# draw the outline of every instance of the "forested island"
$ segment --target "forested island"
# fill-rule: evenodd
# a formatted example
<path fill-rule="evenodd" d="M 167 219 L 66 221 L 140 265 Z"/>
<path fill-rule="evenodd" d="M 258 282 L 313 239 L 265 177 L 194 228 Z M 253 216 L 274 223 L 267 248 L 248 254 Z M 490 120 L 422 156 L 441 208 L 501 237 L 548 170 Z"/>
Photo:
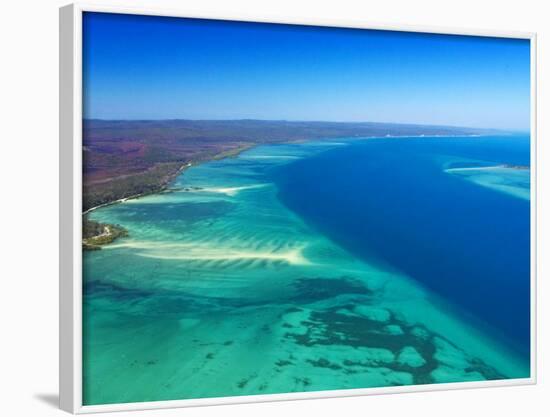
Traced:
<path fill-rule="evenodd" d="M 83 250 L 99 250 L 101 246 L 112 242 L 117 238 L 127 236 L 128 232 L 125 229 L 118 225 L 105 224 L 90 220 L 86 218 L 83 222 Z"/>

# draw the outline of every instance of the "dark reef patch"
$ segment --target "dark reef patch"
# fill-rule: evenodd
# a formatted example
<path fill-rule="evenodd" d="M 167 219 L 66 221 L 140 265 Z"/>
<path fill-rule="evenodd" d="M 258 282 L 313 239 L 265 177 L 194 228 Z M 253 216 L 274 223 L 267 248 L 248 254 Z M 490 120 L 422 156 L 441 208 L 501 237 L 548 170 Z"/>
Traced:
<path fill-rule="evenodd" d="M 145 298 L 153 295 L 154 292 L 140 289 L 123 287 L 112 283 L 108 283 L 97 280 L 85 281 L 83 287 L 83 292 L 86 297 L 105 297 L 114 299 L 118 301 L 128 301 Z"/>
<path fill-rule="evenodd" d="M 257 374 L 253 373 L 255 374 L 253 374 L 246 378 L 241 379 L 237 384 L 238 388 L 243 389 L 245 388 L 250 381 L 257 377 Z"/>
<path fill-rule="evenodd" d="M 366 296 L 372 295 L 372 291 L 367 288 L 361 281 L 349 277 L 343 276 L 339 278 L 323 278 L 319 277 L 313 278 L 301 278 L 296 280 L 292 285 L 295 290 L 295 295 L 290 297 L 290 301 L 305 303 L 311 303 L 335 297 L 346 294 Z"/>
<path fill-rule="evenodd" d="M 300 323 L 308 329 L 303 334 L 290 332 L 286 332 L 284 337 L 300 345 L 309 347 L 317 345 L 341 345 L 356 348 L 362 347 L 386 349 L 393 353 L 394 360 L 366 359 L 364 361 L 346 360 L 341 364 L 333 363 L 324 358 L 305 360 L 310 364 L 317 367 L 339 370 L 347 374 L 358 373 L 360 368 L 371 368 L 382 367 L 397 372 L 405 372 L 412 375 L 414 384 L 426 384 L 435 382 L 431 374 L 441 364 L 435 359 L 436 347 L 433 339 L 440 336 L 419 325 L 411 326 L 401 321 L 391 314 L 389 320 L 383 322 L 374 320 L 364 317 L 344 314 L 337 312 L 341 307 L 329 309 L 325 311 L 312 311 L 309 319 Z M 465 372 L 478 372 L 486 379 L 502 379 L 502 375 L 479 359 L 469 358 L 471 365 Z M 406 347 L 413 347 L 423 359 L 424 363 L 416 367 L 397 361 L 398 354 Z M 402 332 L 389 332 L 387 327 L 392 325 L 400 328 Z"/>
<path fill-rule="evenodd" d="M 305 361 L 316 367 L 322 368 L 326 368 L 334 370 L 339 370 L 343 367 L 339 365 L 331 362 L 325 358 L 321 358 L 317 360 L 314 360 L 308 359 Z"/>
<path fill-rule="evenodd" d="M 300 377 L 294 377 L 294 380 L 297 385 L 302 385 L 303 387 L 307 387 L 311 385 L 312 382 L 311 379 L 310 379 L 306 377 L 298 378 Z"/>
<path fill-rule="evenodd" d="M 288 360 L 284 360 L 282 359 L 275 362 L 275 364 L 276 366 L 281 367 L 287 366 L 292 364 L 294 363 Z"/>

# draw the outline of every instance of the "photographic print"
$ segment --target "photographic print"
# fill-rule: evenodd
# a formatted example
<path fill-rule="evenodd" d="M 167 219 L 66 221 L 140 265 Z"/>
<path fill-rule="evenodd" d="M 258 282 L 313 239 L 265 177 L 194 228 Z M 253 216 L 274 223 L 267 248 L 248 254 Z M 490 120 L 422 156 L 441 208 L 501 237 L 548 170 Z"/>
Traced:
<path fill-rule="evenodd" d="M 531 378 L 531 44 L 529 39 L 109 13 L 82 12 L 82 397 L 84 406 L 164 401 L 364 389 L 526 379 Z"/>

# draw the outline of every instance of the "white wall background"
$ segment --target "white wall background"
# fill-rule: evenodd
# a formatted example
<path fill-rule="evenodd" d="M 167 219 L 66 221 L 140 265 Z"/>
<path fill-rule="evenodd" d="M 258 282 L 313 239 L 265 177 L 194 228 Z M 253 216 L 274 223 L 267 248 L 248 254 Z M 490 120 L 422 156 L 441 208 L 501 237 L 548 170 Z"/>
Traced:
<path fill-rule="evenodd" d="M 58 233 L 58 8 L 66 3 L 62 0 L 3 1 L 0 28 L 0 179 L 1 183 L 0 228 L 0 414 L 6 416 L 56 416 L 65 414 L 56 408 L 58 381 L 57 377 Z M 549 278 L 549 208 L 550 151 L 549 134 L 550 30 L 545 2 L 533 0 L 458 0 L 448 1 L 426 0 L 375 1 L 361 0 L 340 0 L 323 3 L 319 0 L 202 0 L 188 1 L 164 0 L 131 2 L 118 0 L 122 4 L 184 9 L 190 12 L 206 12 L 271 16 L 291 16 L 305 20 L 326 19 L 360 20 L 378 23 L 429 25 L 538 32 L 539 124 L 539 251 L 538 287 L 539 293 L 539 382 L 537 386 L 407 394 L 217 407 L 142 412 L 136 415 L 159 416 L 238 416 L 245 417 L 290 415 L 327 416 L 344 413 L 348 416 L 389 416 L 398 415 L 447 416 L 489 415 L 510 416 L 541 415 L 550 405 L 550 339 L 547 319 L 550 311 Z M 121 417 L 130 413 L 116 413 Z"/>

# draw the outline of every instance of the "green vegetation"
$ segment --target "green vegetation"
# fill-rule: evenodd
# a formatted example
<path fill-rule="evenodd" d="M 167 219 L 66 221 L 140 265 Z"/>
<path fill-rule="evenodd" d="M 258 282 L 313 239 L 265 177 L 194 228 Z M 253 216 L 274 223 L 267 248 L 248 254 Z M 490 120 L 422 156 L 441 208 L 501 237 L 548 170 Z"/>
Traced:
<path fill-rule="evenodd" d="M 101 246 L 112 242 L 119 237 L 124 237 L 128 235 L 128 233 L 125 229 L 118 225 L 105 224 L 90 220 L 85 216 L 83 219 L 83 250 L 97 250 L 101 249 Z"/>
<path fill-rule="evenodd" d="M 84 211 L 97 206 L 111 203 L 120 199 L 149 194 L 156 193 L 163 190 L 166 185 L 181 171 L 183 167 L 180 163 L 160 163 L 141 173 L 125 175 L 94 184 L 85 184 L 83 188 L 83 207 Z"/>
<path fill-rule="evenodd" d="M 83 208 L 85 212 L 94 207 L 109 204 L 118 200 L 157 193 L 165 190 L 169 183 L 191 163 L 199 163 L 204 161 L 221 159 L 234 156 L 254 146 L 254 144 L 235 144 L 233 148 L 214 148 L 204 151 L 195 153 L 192 160 L 182 159 L 177 162 L 157 162 L 140 172 L 120 175 L 95 181 L 85 181 L 83 189 Z"/>
<path fill-rule="evenodd" d="M 217 160 L 218 160 L 226 158 L 234 157 L 248 149 L 249 149 L 255 146 L 255 144 L 247 144 L 239 146 L 237 148 L 225 151 L 223 151 L 215 155 L 208 159 Z"/>

